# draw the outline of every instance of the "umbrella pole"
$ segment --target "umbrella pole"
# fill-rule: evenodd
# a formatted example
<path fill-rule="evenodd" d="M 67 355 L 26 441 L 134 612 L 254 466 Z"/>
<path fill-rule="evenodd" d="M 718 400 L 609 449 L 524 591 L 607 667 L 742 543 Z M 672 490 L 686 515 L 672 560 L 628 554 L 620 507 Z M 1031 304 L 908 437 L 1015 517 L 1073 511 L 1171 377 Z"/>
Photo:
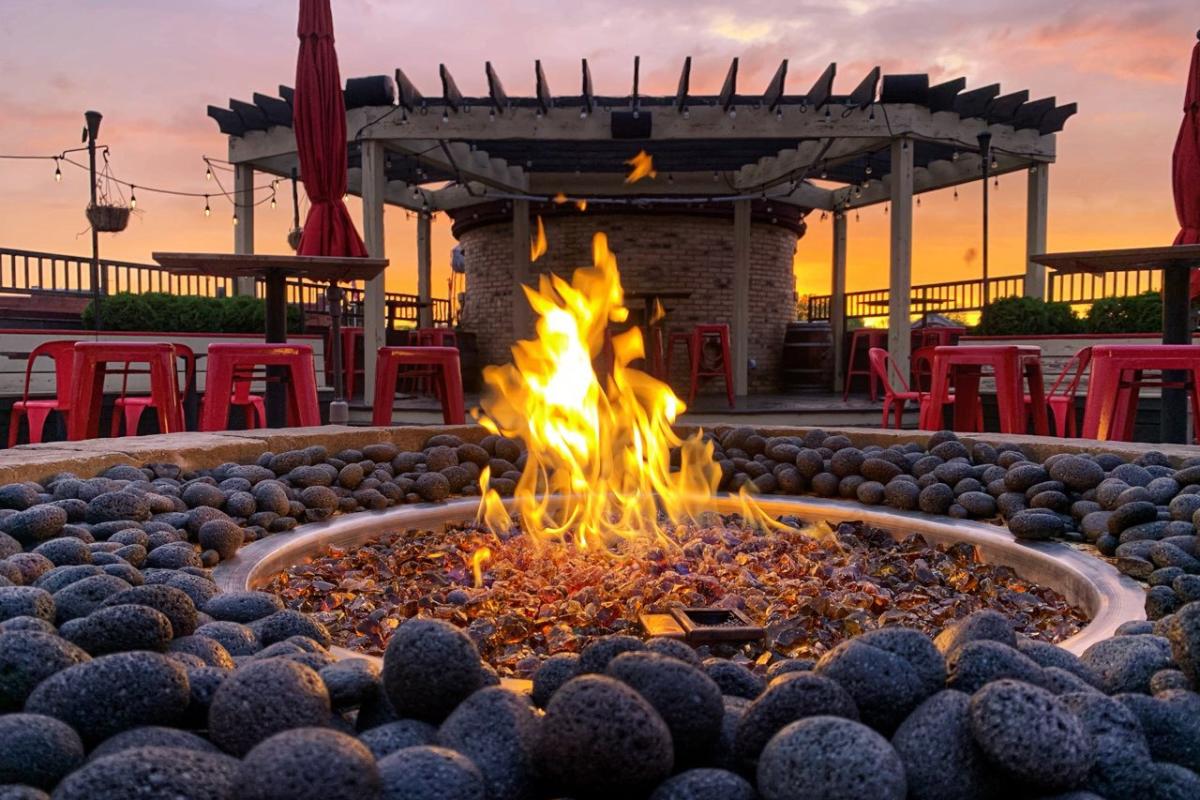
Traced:
<path fill-rule="evenodd" d="M 344 378 L 342 356 L 341 318 L 342 314 L 342 291 L 336 281 L 331 281 L 328 290 L 328 297 L 331 319 L 331 353 L 334 382 L 334 397 L 329 408 L 329 424 L 347 424 L 349 420 L 348 405 L 344 396 Z"/>
<path fill-rule="evenodd" d="M 1165 268 L 1162 272 L 1163 301 L 1162 306 L 1163 344 L 1190 344 L 1188 325 L 1190 302 L 1189 279 L 1190 269 Z M 1187 397 L 1185 389 L 1173 388 L 1163 388 L 1161 396 L 1161 440 L 1165 443 L 1185 443 L 1187 431 Z M 1166 371 L 1163 376 L 1164 382 L 1183 384 L 1187 373 L 1175 371 Z"/>

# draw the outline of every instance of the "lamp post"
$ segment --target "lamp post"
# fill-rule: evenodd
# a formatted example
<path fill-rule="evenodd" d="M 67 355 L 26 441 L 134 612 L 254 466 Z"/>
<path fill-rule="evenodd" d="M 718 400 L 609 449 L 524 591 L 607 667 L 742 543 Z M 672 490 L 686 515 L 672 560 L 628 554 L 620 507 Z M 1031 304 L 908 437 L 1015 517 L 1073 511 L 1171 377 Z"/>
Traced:
<path fill-rule="evenodd" d="M 96 142 L 102 118 L 102 113 L 89 109 L 85 114 L 86 125 L 83 132 L 83 138 L 87 145 L 89 160 L 90 192 L 90 206 L 95 208 L 97 201 Z M 101 330 L 101 299 L 102 293 L 99 258 L 99 239 L 96 225 L 90 225 L 92 252 L 90 267 L 90 276 L 93 292 L 93 305 L 95 330 Z"/>
<path fill-rule="evenodd" d="M 991 133 L 986 130 L 977 136 L 982 164 L 983 187 L 982 192 L 982 255 L 983 307 L 987 307 L 990 302 L 989 271 L 989 184 L 991 155 L 990 151 Z"/>

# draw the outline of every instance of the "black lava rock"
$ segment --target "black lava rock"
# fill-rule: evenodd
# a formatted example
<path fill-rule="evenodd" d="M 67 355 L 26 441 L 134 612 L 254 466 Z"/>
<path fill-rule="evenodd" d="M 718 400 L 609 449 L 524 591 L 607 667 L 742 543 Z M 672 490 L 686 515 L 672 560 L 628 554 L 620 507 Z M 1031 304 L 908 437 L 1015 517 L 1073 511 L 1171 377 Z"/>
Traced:
<path fill-rule="evenodd" d="M 624 635 L 612 635 L 597 638 L 584 647 L 580 654 L 579 663 L 579 673 L 604 673 L 609 663 L 612 659 L 625 652 L 636 652 L 644 650 L 646 646 L 642 640 L 636 637 Z"/>
<path fill-rule="evenodd" d="M 101 608 L 127 604 L 148 606 L 164 614 L 170 621 L 175 636 L 185 636 L 194 633 L 197 623 L 197 611 L 191 598 L 184 592 L 179 589 L 164 585 L 145 585 L 129 588 L 111 595 L 102 601 Z"/>
<path fill-rule="evenodd" d="M 633 689 L 614 679 L 596 675 L 584 675 L 567 682 L 553 695 L 546 709 L 539 762 L 543 773 L 569 793 L 590 796 L 618 796 L 646 791 L 671 773 L 673 762 L 673 745 L 667 725 L 651 705 Z"/>
<path fill-rule="evenodd" d="M 206 739 L 194 733 L 177 728 L 157 726 L 145 726 L 130 729 L 117 734 L 105 740 L 88 754 L 90 759 L 100 758 L 134 748 L 149 747 L 164 747 L 193 750 L 198 752 L 219 753 L 218 748 Z"/>
<path fill-rule="evenodd" d="M 813 672 L 838 682 L 855 701 L 860 719 L 869 726 L 890 735 L 904 718 L 927 697 L 923 681 L 914 668 L 907 660 L 888 651 L 852 639 L 843 642 L 827 653 L 818 662 Z"/>
<path fill-rule="evenodd" d="M 1061 518 L 1054 514 L 1031 510 L 1021 510 L 1007 520 L 1009 530 L 1017 539 L 1032 540 L 1043 540 L 1062 535 L 1065 530 L 1065 526 Z"/>
<path fill-rule="evenodd" d="M 718 658 L 710 658 L 703 662 L 704 671 L 719 687 L 723 695 L 739 697 L 752 700 L 760 695 L 766 688 L 765 678 L 751 671 L 741 664 Z"/>
<path fill-rule="evenodd" d="M 245 656 L 250 656 L 262 650 L 262 645 L 253 631 L 246 626 L 238 623 L 222 621 L 215 621 L 199 626 L 195 631 L 195 636 L 212 639 L 227 651 L 232 657 Z"/>
<path fill-rule="evenodd" d="M 144 651 L 135 651 L 107 655 L 70 667 L 47 678 L 30 694 L 25 705 L 25 711 L 56 717 L 71 725 L 87 743 L 94 744 L 118 732 L 141 725 L 170 725 L 181 717 L 188 703 L 189 691 L 186 670 L 161 654 Z"/>
<path fill-rule="evenodd" d="M 55 800 L 127 800 L 140 797 L 187 798 L 191 800 L 220 800 L 236 796 L 238 760 L 223 754 L 168 747 L 141 747 L 126 750 L 91 761 L 65 778 L 55 790 Z"/>
<path fill-rule="evenodd" d="M 319 674 L 329 693 L 332 706 L 335 710 L 345 710 L 357 707 L 381 690 L 382 686 L 379 669 L 372 660 L 358 658 L 345 658 L 319 670 Z"/>
<path fill-rule="evenodd" d="M 986 795 L 991 776 L 983 753 L 972 738 L 968 710 L 970 697 L 960 692 L 948 690 L 933 695 L 907 717 L 894 734 L 891 742 L 904 765 L 909 785 L 909 797 L 913 800 L 965 800 Z"/>
<path fill-rule="evenodd" d="M 146 606 L 132 605 L 119 605 L 98 609 L 86 617 L 71 620 L 60 626 L 60 635 L 83 649 L 93 656 L 131 650 L 165 651 L 172 638 L 172 627 L 169 619 L 160 612 Z"/>
<path fill-rule="evenodd" d="M 276 595 L 265 592 L 253 591 L 234 591 L 221 593 L 210 600 L 202 607 L 202 611 L 215 620 L 228 621 L 245 624 L 268 616 L 284 609 L 283 602 Z"/>
<path fill-rule="evenodd" d="M 769 740 L 786 725 L 799 719 L 815 716 L 837 716 L 858 721 L 858 709 L 851 695 L 836 681 L 808 672 L 786 673 L 774 680 L 760 696 L 749 703 L 739 715 L 732 752 L 737 760 L 747 766 L 752 766 Z"/>
<path fill-rule="evenodd" d="M 517 800 L 528 795 L 537 780 L 536 761 L 540 730 L 540 722 L 527 698 L 502 687 L 487 687 L 467 697 L 444 721 L 437 732 L 438 744 L 456 751 L 469 758 L 479 768 L 489 798 L 493 800 Z"/>
<path fill-rule="evenodd" d="M 0 784 L 23 784 L 50 790 L 66 775 L 84 762 L 84 746 L 78 735 L 69 725 L 52 717 L 28 713 L 0 715 Z"/>
<path fill-rule="evenodd" d="M 897 626 L 890 626 L 869 631 L 857 637 L 859 641 L 891 653 L 907 661 L 921 680 L 925 694 L 930 695 L 944 688 L 947 675 L 946 663 L 942 654 L 928 637 L 918 630 Z"/>
<path fill-rule="evenodd" d="M 671 733 L 677 764 L 693 762 L 706 755 L 717 739 L 724 714 L 721 691 L 717 684 L 700 669 L 680 661 L 648 652 L 623 653 L 611 660 L 605 673 L 632 687 L 651 704 L 663 719 Z"/>
<path fill-rule="evenodd" d="M 60 507 L 46 504 L 34 506 L 5 518 L 0 524 L 0 529 L 26 547 L 55 538 L 67 523 L 68 519 L 67 511 Z"/>
<path fill-rule="evenodd" d="M 1171 689 L 1154 698 L 1137 694 L 1123 694 L 1115 697 L 1135 715 L 1144 736 L 1154 760 L 1174 762 L 1195 772 L 1200 770 L 1200 695 L 1187 690 Z"/>
<path fill-rule="evenodd" d="M 989 610 L 976 612 L 949 625 L 934 638 L 934 646 L 947 658 L 958 648 L 970 641 L 983 640 L 992 640 L 1016 647 L 1016 638 L 1012 624 L 1003 614 Z"/>
<path fill-rule="evenodd" d="M 55 603 L 52 595 L 45 590 L 32 586 L 0 586 L 0 621 L 20 616 L 26 616 L 38 618 L 53 622 L 55 618 Z"/>
<path fill-rule="evenodd" d="M 905 800 L 907 789 L 904 767 L 898 755 L 886 739 L 863 724 L 839 717 L 817 716 L 790 723 L 771 739 L 762 752 L 757 769 L 758 790 L 765 800 L 801 800 L 805 798 L 874 798 L 880 800 Z"/>
<path fill-rule="evenodd" d="M 1078 717 L 1065 705 L 1047 691 L 1020 681 L 1004 679 L 987 684 L 970 698 L 968 709 L 969 723 L 975 742 L 984 752 L 989 762 L 1011 778 L 1044 791 L 1070 789 L 1079 785 L 1090 770 L 1095 756 L 1093 745 Z"/>
<path fill-rule="evenodd" d="M 81 540 L 73 537 L 58 537 L 41 543 L 33 550 L 49 559 L 56 567 L 87 564 L 91 564 L 92 556 L 88 544 Z"/>
<path fill-rule="evenodd" d="M 650 800 L 754 800 L 757 796 L 753 786 L 738 774 L 724 769 L 698 768 L 685 771 L 670 778 L 660 784 L 650 796 Z"/>
<path fill-rule="evenodd" d="M 1149 693 L 1149 682 L 1154 673 L 1173 666 L 1170 641 L 1162 637 L 1151 635 L 1132 635 L 1115 637 L 1098 642 L 1087 649 L 1081 656 L 1081 661 L 1097 675 L 1100 681 L 1099 687 L 1107 694 L 1130 692 Z"/>
<path fill-rule="evenodd" d="M 948 660 L 949 673 L 946 687 L 970 694 L 992 681 L 1003 678 L 1021 680 L 1038 686 L 1042 680 L 1042 667 L 1016 649 L 996 641 L 978 640 L 965 644 L 953 653 Z"/>
<path fill-rule="evenodd" d="M 679 660 L 696 667 L 702 667 L 702 662 L 699 656 L 691 646 L 677 639 L 666 637 L 653 637 L 645 641 L 646 650 L 661 655 Z"/>
<path fill-rule="evenodd" d="M 372 753 L 376 759 L 381 759 L 390 754 L 404 748 L 436 744 L 438 729 L 428 723 L 419 720 L 403 719 L 383 724 L 369 729 L 359 734 L 358 738 Z"/>
<path fill-rule="evenodd" d="M 478 651 L 468 636 L 456 627 L 439 620 L 416 618 L 405 622 L 396 629 L 385 651 L 382 676 L 386 693 L 395 711 L 402 716 L 439 722 L 466 697 L 483 685 L 484 675 Z"/>
<path fill-rule="evenodd" d="M 260 742 L 279 732 L 295 728 L 325 726 L 330 718 L 331 708 L 328 693 L 318 674 L 306 666 L 283 659 L 268 659 L 244 664 L 223 681 L 213 697 L 209 708 L 208 723 L 210 739 L 225 751 L 242 756 Z"/>
<path fill-rule="evenodd" d="M 570 679 L 580 674 L 580 655 L 572 653 L 558 653 L 543 661 L 533 677 L 532 682 L 532 699 L 537 706 L 544 708 L 555 691 Z"/>
<path fill-rule="evenodd" d="M 465 756 L 446 748 L 431 746 L 415 746 L 398 750 L 379 760 L 377 766 L 382 782 L 383 800 L 485 800 L 486 794 L 482 777 L 477 767 Z"/>
<path fill-rule="evenodd" d="M 90 660 L 88 654 L 80 648 L 53 634 L 36 631 L 17 630 L 0 632 L 0 713 L 16 711 L 21 709 L 30 693 L 40 684 L 54 674 Z"/>
<path fill-rule="evenodd" d="M 230 520 L 213 519 L 203 524 L 200 528 L 198 534 L 198 543 L 202 549 L 216 551 L 222 560 L 230 559 L 235 555 L 243 543 L 244 535 L 242 528 Z"/>
<path fill-rule="evenodd" d="M 314 640 L 324 647 L 328 647 L 332 642 L 329 632 L 321 623 L 306 614 L 290 609 L 285 609 L 253 622 L 249 625 L 263 645 L 269 645 L 296 636 L 306 637 Z"/>
<path fill-rule="evenodd" d="M 1167 631 L 1167 637 L 1170 643 L 1172 655 L 1175 663 L 1187 676 L 1194 686 L 1200 686 L 1200 602 L 1192 602 L 1185 605 L 1173 615 L 1172 621 Z"/>
<path fill-rule="evenodd" d="M 373 755 L 363 744 L 352 737 L 334 730 L 310 727 L 283 731 L 256 745 L 244 758 L 237 773 L 238 797 L 248 800 L 369 800 L 381 797 L 382 780 Z"/>
<path fill-rule="evenodd" d="M 151 519 L 152 513 L 149 502 L 146 497 L 132 492 L 119 491 L 103 493 L 93 498 L 88 505 L 86 521 L 93 524 L 120 521 L 143 521 Z M 66 522 L 65 511 L 62 522 Z"/>

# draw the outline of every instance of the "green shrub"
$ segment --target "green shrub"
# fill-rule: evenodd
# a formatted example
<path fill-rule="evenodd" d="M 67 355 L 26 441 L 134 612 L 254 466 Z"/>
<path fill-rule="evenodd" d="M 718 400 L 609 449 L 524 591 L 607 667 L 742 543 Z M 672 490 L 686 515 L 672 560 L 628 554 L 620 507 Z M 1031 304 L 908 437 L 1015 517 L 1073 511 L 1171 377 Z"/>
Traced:
<path fill-rule="evenodd" d="M 104 330 L 121 331 L 204 332 L 219 333 L 265 333 L 265 305 L 262 300 L 244 295 L 224 298 L 156 293 L 134 294 L 121 293 L 105 297 L 102 301 L 101 320 Z M 304 332 L 304 317 L 302 307 L 289 304 L 287 311 L 287 328 L 290 333 Z M 89 303 L 82 314 L 83 326 L 88 329 L 94 328 L 94 303 Z"/>
<path fill-rule="evenodd" d="M 1008 297 L 991 302 L 982 312 L 980 322 L 972 331 L 975 335 L 1038 335 L 1078 333 L 1084 331 L 1084 321 L 1075 315 L 1069 304 L 1060 302 L 1047 302 L 1039 298 L 1023 297 Z"/>
<path fill-rule="evenodd" d="M 1160 293 L 1153 291 L 1134 296 L 1106 298 L 1096 301 L 1089 310 L 1086 321 L 1088 331 L 1095 333 L 1141 333 L 1158 332 L 1162 330 L 1162 299 Z"/>

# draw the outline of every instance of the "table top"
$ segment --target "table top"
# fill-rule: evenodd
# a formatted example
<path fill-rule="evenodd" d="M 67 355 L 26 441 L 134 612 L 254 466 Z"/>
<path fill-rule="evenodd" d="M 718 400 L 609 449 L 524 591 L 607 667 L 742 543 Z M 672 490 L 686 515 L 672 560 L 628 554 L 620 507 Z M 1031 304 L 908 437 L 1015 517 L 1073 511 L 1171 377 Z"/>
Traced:
<path fill-rule="evenodd" d="M 1032 255 L 1028 258 L 1032 261 L 1050 267 L 1061 273 L 1096 273 L 1153 269 L 1188 269 L 1200 266 L 1200 245 L 1179 245 L 1171 246 L 1055 253 Z"/>
<path fill-rule="evenodd" d="M 255 254 L 154 252 L 151 257 L 171 273 L 183 275 L 203 275 L 217 277 L 265 277 L 270 274 L 282 274 L 292 277 L 304 277 L 319 281 L 347 281 L 370 280 L 382 273 L 390 262 L 386 259 Z"/>
<path fill-rule="evenodd" d="M 975 358 L 986 358 L 993 355 L 1000 354 L 1016 355 L 1023 358 L 1034 357 L 1040 357 L 1042 351 L 1039 346 L 1031 345 L 943 345 L 922 349 L 931 350 L 935 356 L 948 356 L 956 359 Z"/>

